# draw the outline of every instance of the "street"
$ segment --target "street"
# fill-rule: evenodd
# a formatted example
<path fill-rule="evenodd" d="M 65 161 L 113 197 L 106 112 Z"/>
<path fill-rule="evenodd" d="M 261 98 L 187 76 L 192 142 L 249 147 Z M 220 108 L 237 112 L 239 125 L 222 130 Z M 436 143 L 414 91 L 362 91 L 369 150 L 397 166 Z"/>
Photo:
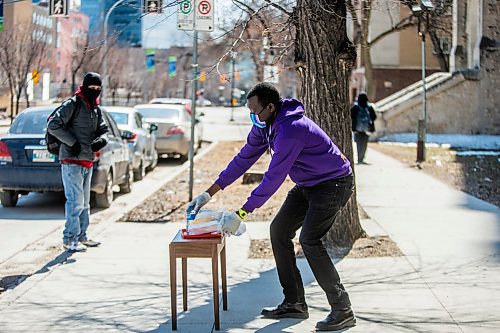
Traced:
<path fill-rule="evenodd" d="M 64 193 L 32 193 L 21 197 L 16 208 L 7 208 L 0 206 L 0 265 L 0 279 L 11 276 L 21 279 L 34 272 L 59 254 L 64 223 Z M 141 181 L 135 182 L 131 194 L 121 194 L 115 193 L 115 199 L 109 209 L 92 209 L 89 233 L 91 237 L 96 234 L 97 230 L 116 220 L 127 211 L 139 204 L 167 182 L 183 170 L 189 167 L 189 162 L 182 163 L 175 159 L 160 160 L 157 168 L 151 172 Z M 197 108 L 198 112 L 206 114 L 200 119 L 204 125 L 203 138 L 206 143 L 221 140 L 245 140 L 250 124 L 245 108 L 236 108 L 234 115 L 235 122 L 230 122 L 231 108 L 219 107 L 211 108 Z M 0 288 L 14 281 L 10 279 L 0 283 Z M 202 156 L 204 148 L 196 155 Z"/>

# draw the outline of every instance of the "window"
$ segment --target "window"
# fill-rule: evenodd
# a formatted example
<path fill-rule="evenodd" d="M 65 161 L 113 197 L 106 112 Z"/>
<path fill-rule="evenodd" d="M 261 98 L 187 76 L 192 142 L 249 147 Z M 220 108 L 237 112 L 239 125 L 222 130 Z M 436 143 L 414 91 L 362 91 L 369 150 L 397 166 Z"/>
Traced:
<path fill-rule="evenodd" d="M 124 113 L 116 112 L 109 112 L 109 113 L 118 125 L 119 124 L 128 124 L 128 114 Z"/>
<path fill-rule="evenodd" d="M 142 121 L 141 117 L 139 113 L 135 113 L 135 121 L 137 128 L 142 128 L 143 124 L 142 126 Z"/>

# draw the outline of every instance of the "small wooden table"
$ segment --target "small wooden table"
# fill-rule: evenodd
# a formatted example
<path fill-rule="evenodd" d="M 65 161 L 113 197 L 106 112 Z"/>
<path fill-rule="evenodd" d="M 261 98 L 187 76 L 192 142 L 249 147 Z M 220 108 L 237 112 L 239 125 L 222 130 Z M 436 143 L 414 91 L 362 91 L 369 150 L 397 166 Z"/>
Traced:
<path fill-rule="evenodd" d="M 212 258 L 212 264 L 213 296 L 215 327 L 216 330 L 220 330 L 219 305 L 219 290 L 218 267 L 218 257 L 220 253 L 221 266 L 223 310 L 227 310 L 227 287 L 226 264 L 225 237 L 211 238 L 187 239 L 182 237 L 180 230 L 169 245 L 170 265 L 171 306 L 172 318 L 172 330 L 177 330 L 177 289 L 176 258 L 182 258 L 182 277 L 183 299 L 183 310 L 187 312 L 187 258 Z"/>

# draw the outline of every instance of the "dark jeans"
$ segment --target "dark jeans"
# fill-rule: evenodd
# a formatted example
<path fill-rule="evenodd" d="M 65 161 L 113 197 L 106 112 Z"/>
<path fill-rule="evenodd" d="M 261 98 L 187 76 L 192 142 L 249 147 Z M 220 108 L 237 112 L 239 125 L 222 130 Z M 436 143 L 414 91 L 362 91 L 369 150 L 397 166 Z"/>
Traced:
<path fill-rule="evenodd" d="M 362 163 L 366 152 L 369 138 L 368 134 L 364 132 L 355 132 L 354 135 L 354 140 L 356 143 L 358 158 L 358 163 Z"/>
<path fill-rule="evenodd" d="M 339 211 L 346 203 L 352 194 L 354 183 L 352 176 L 326 181 L 311 187 L 296 186 L 290 190 L 284 203 L 272 223 L 270 229 L 271 241 L 280 282 L 287 302 L 305 302 L 303 282 L 297 264 L 292 240 L 295 236 L 297 230 L 302 227 L 299 240 L 307 260 L 317 281 L 326 294 L 330 305 L 335 310 L 351 306 L 349 296 L 340 282 L 340 278 L 321 240 L 332 226 Z"/>

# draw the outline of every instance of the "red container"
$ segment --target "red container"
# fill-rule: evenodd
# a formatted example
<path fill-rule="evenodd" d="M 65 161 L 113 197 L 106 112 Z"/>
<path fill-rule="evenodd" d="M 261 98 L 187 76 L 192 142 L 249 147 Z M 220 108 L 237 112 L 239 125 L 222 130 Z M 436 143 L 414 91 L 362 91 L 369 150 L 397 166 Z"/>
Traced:
<path fill-rule="evenodd" d="M 187 233 L 186 229 L 181 229 L 181 234 L 184 239 L 191 239 L 210 238 L 221 238 L 223 234 L 219 233 L 207 233 L 203 234 L 191 235 Z"/>

